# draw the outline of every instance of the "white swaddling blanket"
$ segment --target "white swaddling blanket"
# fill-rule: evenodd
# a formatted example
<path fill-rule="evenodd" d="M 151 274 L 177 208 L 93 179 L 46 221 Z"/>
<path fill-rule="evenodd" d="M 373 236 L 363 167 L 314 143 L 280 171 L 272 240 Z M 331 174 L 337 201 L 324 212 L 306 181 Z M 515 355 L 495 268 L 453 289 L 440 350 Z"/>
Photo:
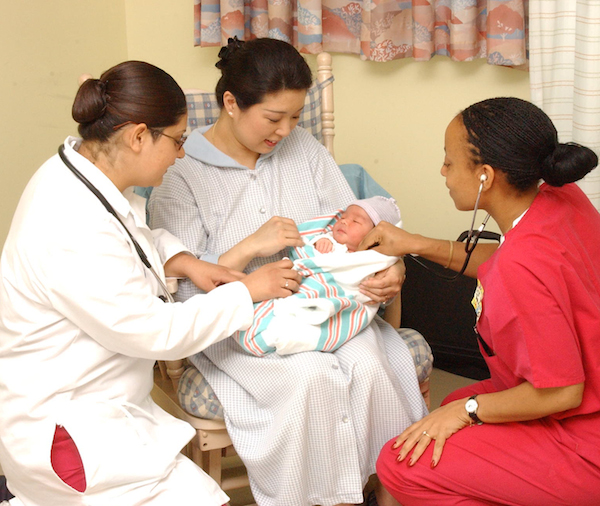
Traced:
<path fill-rule="evenodd" d="M 289 256 L 294 262 L 294 268 L 304 277 L 297 293 L 285 298 L 267 300 L 254 305 L 254 322 L 247 330 L 236 332 L 233 336 L 244 350 L 256 356 L 262 356 L 275 352 L 280 355 L 285 355 L 308 351 L 333 352 L 369 325 L 379 308 L 378 304 L 366 305 L 371 299 L 360 293 L 359 286 L 363 280 L 395 264 L 398 258 L 371 251 L 348 252 L 346 247 L 335 242 L 331 235 L 332 228 L 344 210 L 339 210 L 333 214 L 313 218 L 297 226 L 305 243 L 303 247 L 290 248 Z M 334 244 L 333 252 L 322 254 L 314 247 L 314 243 L 324 236 Z"/>
<path fill-rule="evenodd" d="M 304 276 L 299 292 L 291 297 L 273 300 L 272 315 L 266 329 L 262 331 L 262 338 L 267 347 L 274 348 L 279 355 L 315 350 L 326 351 L 333 351 L 353 337 L 370 323 L 377 312 L 379 305 L 365 305 L 370 299 L 359 292 L 359 286 L 362 281 L 376 273 L 390 267 L 397 261 L 397 257 L 386 256 L 375 251 L 362 251 L 351 253 L 330 253 L 294 260 L 294 268 Z M 308 245 L 304 250 L 313 247 Z"/>

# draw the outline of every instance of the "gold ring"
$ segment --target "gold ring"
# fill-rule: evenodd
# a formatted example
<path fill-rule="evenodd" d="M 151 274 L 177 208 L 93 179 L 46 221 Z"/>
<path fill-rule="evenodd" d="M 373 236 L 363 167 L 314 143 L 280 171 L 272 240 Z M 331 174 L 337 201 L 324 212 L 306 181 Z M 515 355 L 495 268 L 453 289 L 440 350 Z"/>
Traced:
<path fill-rule="evenodd" d="M 426 431 L 423 431 L 422 434 L 428 437 L 433 440 L 435 440 L 435 438 L 427 433 Z"/>

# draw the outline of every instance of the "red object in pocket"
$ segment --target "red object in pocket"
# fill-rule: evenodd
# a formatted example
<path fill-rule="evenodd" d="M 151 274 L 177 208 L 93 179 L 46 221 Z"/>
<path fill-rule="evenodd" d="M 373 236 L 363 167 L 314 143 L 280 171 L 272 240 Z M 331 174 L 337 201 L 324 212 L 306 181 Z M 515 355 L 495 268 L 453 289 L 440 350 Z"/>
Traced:
<path fill-rule="evenodd" d="M 78 450 L 74 442 L 69 434 L 64 427 L 57 425 L 51 451 L 51 461 L 52 467 L 62 481 L 77 491 L 82 492 L 86 491 L 86 479 L 83 464 Z"/>

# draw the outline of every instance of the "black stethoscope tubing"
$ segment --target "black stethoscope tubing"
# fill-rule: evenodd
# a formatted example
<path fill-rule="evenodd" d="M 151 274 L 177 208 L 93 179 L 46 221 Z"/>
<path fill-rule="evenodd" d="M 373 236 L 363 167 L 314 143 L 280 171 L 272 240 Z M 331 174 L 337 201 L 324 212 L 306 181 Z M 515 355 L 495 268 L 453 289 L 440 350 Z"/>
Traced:
<path fill-rule="evenodd" d="M 147 256 L 137 241 L 119 217 L 115 210 L 100 191 L 73 165 L 66 155 L 64 145 L 60 145 L 58 149 L 59 156 L 68 169 L 96 196 L 110 214 L 114 216 L 121 225 L 131 240 L 142 262 L 152 273 L 158 282 L 165 294 L 165 298 L 161 297 L 162 300 L 166 300 L 170 302 L 174 302 L 172 296 L 163 282 L 153 268 Z"/>

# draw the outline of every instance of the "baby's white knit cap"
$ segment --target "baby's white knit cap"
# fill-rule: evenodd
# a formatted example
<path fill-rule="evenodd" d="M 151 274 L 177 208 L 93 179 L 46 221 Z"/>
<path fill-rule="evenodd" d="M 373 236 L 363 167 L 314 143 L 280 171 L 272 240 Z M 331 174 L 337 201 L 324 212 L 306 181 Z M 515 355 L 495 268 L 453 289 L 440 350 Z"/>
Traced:
<path fill-rule="evenodd" d="M 365 210 L 375 226 L 381 221 L 385 221 L 400 227 L 402 226 L 400 210 L 396 204 L 395 199 L 381 196 L 376 196 L 366 199 L 356 200 L 349 204 L 358 206 Z"/>

